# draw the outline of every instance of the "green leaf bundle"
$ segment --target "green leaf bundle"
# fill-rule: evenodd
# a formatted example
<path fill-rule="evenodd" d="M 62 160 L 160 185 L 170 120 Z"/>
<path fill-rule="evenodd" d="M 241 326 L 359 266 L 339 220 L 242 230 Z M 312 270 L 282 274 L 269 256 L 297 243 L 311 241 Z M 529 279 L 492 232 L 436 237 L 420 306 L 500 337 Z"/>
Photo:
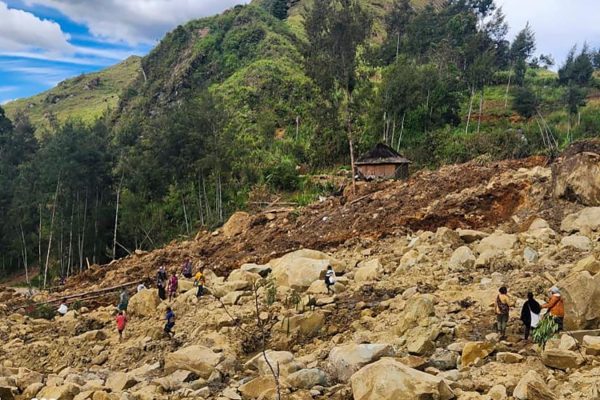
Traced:
<path fill-rule="evenodd" d="M 549 316 L 545 316 L 540 322 L 534 331 L 533 330 L 532 339 L 533 341 L 544 349 L 547 343 L 559 330 L 559 326 L 553 318 Z"/>

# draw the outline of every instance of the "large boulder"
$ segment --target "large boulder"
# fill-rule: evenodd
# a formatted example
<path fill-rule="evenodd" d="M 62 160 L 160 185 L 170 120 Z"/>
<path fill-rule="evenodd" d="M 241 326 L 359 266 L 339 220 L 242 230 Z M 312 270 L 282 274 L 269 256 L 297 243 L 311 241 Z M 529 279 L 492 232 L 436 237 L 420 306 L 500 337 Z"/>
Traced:
<path fill-rule="evenodd" d="M 303 369 L 295 372 L 288 375 L 286 379 L 287 383 L 292 387 L 296 389 L 311 389 L 315 386 L 326 386 L 327 382 L 327 377 L 325 373 L 321 370 L 317 368 L 312 368 L 308 369 Z"/>
<path fill-rule="evenodd" d="M 401 335 L 410 329 L 419 325 L 435 314 L 433 298 L 429 295 L 416 295 L 409 299 L 395 326 L 395 330 L 398 335 Z"/>
<path fill-rule="evenodd" d="M 248 230 L 250 226 L 252 221 L 251 217 L 248 213 L 244 212 L 235 212 L 223 226 L 223 231 L 224 235 L 228 238 L 238 235 Z"/>
<path fill-rule="evenodd" d="M 561 289 L 565 307 L 565 328 L 569 330 L 595 329 L 600 326 L 600 273 L 593 276 L 587 271 L 572 273 L 556 285 Z"/>
<path fill-rule="evenodd" d="M 562 370 L 566 370 L 570 368 L 576 368 L 583 364 L 584 360 L 582 356 L 578 353 L 574 351 L 557 348 L 543 350 L 542 356 L 542 362 L 547 366 L 553 368 Z"/>
<path fill-rule="evenodd" d="M 590 255 L 578 261 L 573 269 L 574 272 L 588 271 L 592 276 L 600 272 L 600 261 L 597 260 L 594 255 Z"/>
<path fill-rule="evenodd" d="M 342 270 L 342 264 L 338 261 L 324 253 L 317 251 L 304 249 L 287 254 L 283 257 L 269 261 L 272 271 L 272 275 L 279 285 L 288 287 L 300 291 L 306 290 L 313 282 L 322 278 L 328 266 L 332 266 L 336 270 Z"/>
<path fill-rule="evenodd" d="M 461 357 L 461 366 L 464 367 L 468 366 L 474 363 L 478 359 L 484 359 L 494 351 L 494 346 L 492 343 L 484 342 L 469 342 L 464 345 Z"/>
<path fill-rule="evenodd" d="M 245 363 L 244 367 L 250 369 L 257 370 L 260 375 L 272 375 L 271 368 L 277 369 L 278 367 L 281 376 L 286 376 L 305 367 L 300 362 L 296 361 L 294 356 L 291 352 L 267 350 L 265 356 L 261 352 Z"/>
<path fill-rule="evenodd" d="M 405 400 L 417 400 L 428 399 L 449 400 L 456 397 L 444 379 L 411 368 L 393 359 L 384 358 L 359 370 L 351 378 L 352 391 L 354 400 L 388 400 L 392 399 Z"/>
<path fill-rule="evenodd" d="M 335 377 L 342 382 L 347 382 L 354 373 L 364 366 L 380 359 L 380 358 L 393 355 L 393 349 L 391 345 L 385 344 L 352 344 L 335 347 L 329 353 L 328 361 L 331 370 Z"/>
<path fill-rule="evenodd" d="M 316 311 L 312 312 L 309 312 L 284 318 L 281 323 L 276 326 L 279 330 L 287 334 L 294 333 L 298 333 L 303 337 L 311 337 L 317 334 L 322 329 L 325 324 L 326 316 L 322 311 Z"/>
<path fill-rule="evenodd" d="M 42 389 L 37 395 L 38 398 L 44 399 L 67 400 L 71 400 L 81 391 L 76 385 L 72 384 L 66 384 L 59 386 L 48 386 Z"/>
<path fill-rule="evenodd" d="M 557 398 L 546 385 L 543 379 L 536 371 L 531 370 L 522 377 L 513 392 L 513 397 L 517 400 L 553 400 Z"/>
<path fill-rule="evenodd" d="M 586 350 L 586 354 L 591 355 L 597 356 L 600 355 L 600 336 L 591 336 L 587 335 L 583 337 L 582 341 L 582 345 L 585 350 Z"/>
<path fill-rule="evenodd" d="M 135 316 L 144 317 L 152 317 L 157 315 L 157 308 L 161 301 L 158 295 L 157 290 L 151 289 L 144 289 L 131 297 L 128 306 L 128 313 Z"/>
<path fill-rule="evenodd" d="M 590 251 L 592 248 L 592 244 L 591 240 L 587 237 L 582 235 L 573 235 L 564 237 L 561 241 L 561 247 L 567 247 L 582 251 Z"/>
<path fill-rule="evenodd" d="M 180 370 L 190 371 L 195 373 L 200 377 L 204 379 L 208 379 L 215 369 L 216 366 L 224 359 L 224 355 L 221 353 L 216 353 L 206 347 L 198 345 L 188 346 L 175 352 L 166 355 L 164 361 L 165 361 L 164 368 L 166 373 L 171 373 Z"/>
<path fill-rule="evenodd" d="M 473 267 L 475 263 L 476 258 L 472 251 L 469 247 L 465 246 L 461 246 L 454 251 L 450 259 L 449 264 L 450 268 L 454 270 L 460 270 L 469 269 Z"/>
<path fill-rule="evenodd" d="M 512 250 L 517 243 L 518 237 L 514 234 L 508 234 L 498 231 L 494 233 L 481 240 L 479 244 L 475 248 L 477 253 L 481 254 L 487 251 L 501 251 Z"/>
<path fill-rule="evenodd" d="M 110 389 L 114 392 L 118 392 L 126 390 L 136 385 L 138 382 L 135 378 L 124 372 L 114 372 L 109 375 L 106 381 L 105 386 Z"/>
<path fill-rule="evenodd" d="M 556 197 L 579 202 L 588 206 L 600 206 L 600 154 L 593 152 L 582 152 L 566 158 L 563 162 L 554 166 L 553 171 L 554 194 Z"/>
<path fill-rule="evenodd" d="M 359 283 L 366 282 L 375 281 L 379 279 L 381 272 L 383 268 L 379 259 L 372 259 L 372 260 L 362 263 L 355 273 L 354 280 Z"/>
<path fill-rule="evenodd" d="M 272 376 L 264 375 L 253 379 L 241 385 L 238 389 L 241 395 L 244 400 L 252 400 L 260 398 L 263 393 L 270 391 L 274 391 L 276 388 L 276 384 L 274 379 Z"/>
<path fill-rule="evenodd" d="M 561 230 L 568 233 L 580 232 L 585 233 L 600 229 L 600 207 L 592 207 L 583 209 L 577 213 L 571 214 L 564 218 L 561 224 Z"/>

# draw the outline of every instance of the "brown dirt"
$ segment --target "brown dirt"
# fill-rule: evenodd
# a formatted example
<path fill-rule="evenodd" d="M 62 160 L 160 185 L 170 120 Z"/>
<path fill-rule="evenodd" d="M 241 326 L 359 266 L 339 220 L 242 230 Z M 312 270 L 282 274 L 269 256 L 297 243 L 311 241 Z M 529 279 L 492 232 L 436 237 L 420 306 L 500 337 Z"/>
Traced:
<path fill-rule="evenodd" d="M 407 181 L 390 181 L 358 184 L 356 196 L 347 187 L 345 196 L 329 198 L 325 201 L 287 213 L 278 213 L 272 222 L 263 214 L 254 215 L 250 230 L 230 239 L 221 234 L 214 235 L 209 232 L 201 232 L 195 241 L 173 242 L 164 248 L 138 256 L 132 256 L 104 266 L 96 266 L 67 282 L 66 292 L 77 293 L 93 287 L 114 285 L 153 276 L 156 269 L 163 264 L 172 269 L 179 268 L 186 257 L 201 259 L 205 265 L 222 275 L 244 263 L 264 263 L 273 258 L 300 248 L 310 248 L 318 250 L 332 250 L 352 239 L 378 240 L 390 236 L 421 230 L 435 230 L 439 227 L 483 229 L 496 226 L 507 221 L 523 207 L 530 209 L 532 201 L 528 198 L 530 186 L 527 180 L 509 179 L 518 169 L 544 165 L 546 161 L 542 156 L 527 159 L 496 162 L 484 165 L 474 162 L 444 167 L 437 171 L 420 171 Z M 503 174 L 507 174 L 507 179 L 498 179 Z"/>

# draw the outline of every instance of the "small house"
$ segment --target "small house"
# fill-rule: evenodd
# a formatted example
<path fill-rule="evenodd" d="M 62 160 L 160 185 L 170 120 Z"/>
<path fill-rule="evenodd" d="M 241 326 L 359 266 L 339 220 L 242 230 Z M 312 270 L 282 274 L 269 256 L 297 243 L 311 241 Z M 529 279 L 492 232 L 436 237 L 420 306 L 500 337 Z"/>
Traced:
<path fill-rule="evenodd" d="M 412 163 L 393 149 L 385 144 L 379 143 L 371 150 L 359 158 L 355 163 L 358 175 L 362 178 L 367 180 L 378 179 L 407 179 L 409 176 L 409 165 Z"/>

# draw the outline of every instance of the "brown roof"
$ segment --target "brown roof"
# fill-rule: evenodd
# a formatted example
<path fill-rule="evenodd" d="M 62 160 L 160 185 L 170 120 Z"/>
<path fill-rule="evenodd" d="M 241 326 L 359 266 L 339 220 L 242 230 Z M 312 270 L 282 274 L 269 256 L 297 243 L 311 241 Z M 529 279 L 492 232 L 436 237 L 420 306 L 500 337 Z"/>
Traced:
<path fill-rule="evenodd" d="M 367 153 L 360 157 L 355 163 L 357 165 L 366 165 L 389 164 L 409 164 L 412 162 L 404 157 L 393 149 L 385 144 L 379 143 L 371 150 Z"/>

